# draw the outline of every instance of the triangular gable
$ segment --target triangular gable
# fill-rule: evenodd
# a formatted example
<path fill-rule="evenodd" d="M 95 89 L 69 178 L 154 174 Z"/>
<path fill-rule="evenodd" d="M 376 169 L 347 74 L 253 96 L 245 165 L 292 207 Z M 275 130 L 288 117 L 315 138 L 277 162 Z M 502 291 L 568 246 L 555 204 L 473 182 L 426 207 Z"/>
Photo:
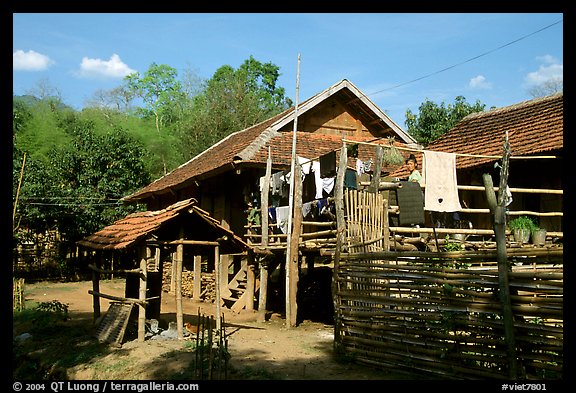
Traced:
<path fill-rule="evenodd" d="M 399 126 L 378 107 L 350 81 L 344 79 L 302 103 L 298 107 L 298 116 L 304 115 L 308 111 L 318 105 L 323 101 L 344 89 L 348 89 L 352 94 L 351 101 L 355 101 L 364 105 L 363 109 L 367 109 L 371 112 L 371 122 L 381 121 L 385 126 L 390 128 L 396 135 L 400 141 L 409 144 L 413 144 L 417 141 Z M 272 124 L 270 128 L 277 131 L 295 119 L 295 111 L 293 110 Z"/>

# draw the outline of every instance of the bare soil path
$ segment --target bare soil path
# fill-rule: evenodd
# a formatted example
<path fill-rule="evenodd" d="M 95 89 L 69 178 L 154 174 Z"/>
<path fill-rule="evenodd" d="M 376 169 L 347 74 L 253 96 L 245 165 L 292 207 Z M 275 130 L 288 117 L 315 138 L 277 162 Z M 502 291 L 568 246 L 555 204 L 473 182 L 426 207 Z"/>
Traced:
<path fill-rule="evenodd" d="M 411 375 L 393 370 L 376 369 L 350 362 L 339 361 L 333 354 L 333 326 L 315 322 L 305 321 L 294 328 L 287 328 L 284 319 L 274 313 L 267 322 L 257 322 L 256 313 L 244 311 L 237 314 L 223 307 L 228 344 L 228 350 L 231 356 L 228 369 L 228 379 L 331 380 L 400 380 L 421 379 L 417 374 Z M 121 348 L 111 348 L 107 353 L 74 366 L 67 370 L 67 378 L 77 380 L 157 380 L 190 379 L 189 367 L 194 355 L 187 340 L 147 340 L 143 343 L 131 340 L 124 343 Z M 93 297 L 87 292 L 93 287 L 90 281 L 69 283 L 42 282 L 25 285 L 25 297 L 27 304 L 31 304 L 55 300 L 68 305 L 70 320 L 66 323 L 86 323 L 89 331 L 95 328 L 93 322 Z M 190 320 L 199 314 L 215 315 L 215 305 L 211 303 L 195 302 L 185 297 L 183 301 L 184 322 Z M 176 320 L 175 296 L 162 292 L 161 325 Z M 125 281 L 120 279 L 100 281 L 100 293 L 124 297 Z M 107 310 L 110 302 L 101 298 L 101 309 L 103 313 Z M 14 331 L 14 335 L 23 333 Z"/>

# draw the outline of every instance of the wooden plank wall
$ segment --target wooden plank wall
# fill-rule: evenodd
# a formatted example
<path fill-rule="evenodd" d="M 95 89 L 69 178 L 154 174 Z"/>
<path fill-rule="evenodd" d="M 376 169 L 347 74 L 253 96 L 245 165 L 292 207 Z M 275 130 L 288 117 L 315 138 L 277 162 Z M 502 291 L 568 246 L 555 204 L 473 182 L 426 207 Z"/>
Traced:
<path fill-rule="evenodd" d="M 460 258 L 425 258 L 403 257 L 375 260 L 367 259 L 368 254 L 361 254 L 362 258 L 355 258 L 353 254 L 343 254 L 336 278 L 336 320 L 339 324 L 336 328 L 335 347 L 362 363 L 422 372 L 450 379 L 508 378 L 507 361 L 501 305 L 498 294 L 498 271 L 495 260 Z M 563 367 L 563 272 L 562 253 L 555 256 L 510 256 L 510 285 L 518 359 L 521 377 L 525 379 L 561 379 Z"/>

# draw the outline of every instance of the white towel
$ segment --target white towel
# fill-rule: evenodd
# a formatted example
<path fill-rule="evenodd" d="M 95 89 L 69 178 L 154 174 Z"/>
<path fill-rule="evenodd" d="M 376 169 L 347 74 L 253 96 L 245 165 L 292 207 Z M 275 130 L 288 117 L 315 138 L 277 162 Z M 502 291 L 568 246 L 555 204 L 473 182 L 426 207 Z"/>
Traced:
<path fill-rule="evenodd" d="M 425 204 L 424 209 L 429 211 L 444 212 L 455 212 L 461 210 L 458 193 L 456 171 L 456 155 L 453 153 L 437 152 L 424 150 L 423 159 L 423 179 L 425 186 Z"/>
<path fill-rule="evenodd" d="M 276 208 L 276 218 L 277 226 L 284 234 L 288 233 L 288 225 L 289 213 L 290 211 L 289 206 L 282 206 Z"/>

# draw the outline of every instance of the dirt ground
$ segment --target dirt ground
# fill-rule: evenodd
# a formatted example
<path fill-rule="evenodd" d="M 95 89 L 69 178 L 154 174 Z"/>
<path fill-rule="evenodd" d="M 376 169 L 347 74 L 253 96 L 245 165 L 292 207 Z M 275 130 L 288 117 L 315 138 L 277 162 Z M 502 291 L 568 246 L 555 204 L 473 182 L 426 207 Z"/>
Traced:
<path fill-rule="evenodd" d="M 303 320 L 296 328 L 287 328 L 285 320 L 279 314 L 272 314 L 266 322 L 258 322 L 256 312 L 243 311 L 239 314 L 222 307 L 228 339 L 228 350 L 231 356 L 228 368 L 228 379 L 331 380 L 409 380 L 420 379 L 418 375 L 411 375 L 393 370 L 377 369 L 336 358 L 333 354 L 333 325 Z M 122 343 L 121 348 L 113 348 L 104 355 L 67 369 L 67 378 L 75 380 L 155 380 L 188 379 L 187 369 L 194 356 L 189 340 L 146 340 L 143 344 L 134 339 Z M 66 323 L 85 322 L 95 329 L 92 322 L 93 298 L 88 292 L 92 287 L 92 282 L 56 283 L 43 282 L 25 285 L 25 302 L 41 303 L 55 300 L 68 305 L 70 320 Z M 190 321 L 198 315 L 215 315 L 215 305 L 211 303 L 195 302 L 184 296 L 183 301 L 184 322 Z M 161 307 L 161 326 L 176 320 L 176 304 L 174 296 L 163 291 Z M 125 285 L 124 279 L 100 281 L 100 293 L 124 297 Z M 101 298 L 101 309 L 103 313 L 107 310 L 110 302 Z"/>

